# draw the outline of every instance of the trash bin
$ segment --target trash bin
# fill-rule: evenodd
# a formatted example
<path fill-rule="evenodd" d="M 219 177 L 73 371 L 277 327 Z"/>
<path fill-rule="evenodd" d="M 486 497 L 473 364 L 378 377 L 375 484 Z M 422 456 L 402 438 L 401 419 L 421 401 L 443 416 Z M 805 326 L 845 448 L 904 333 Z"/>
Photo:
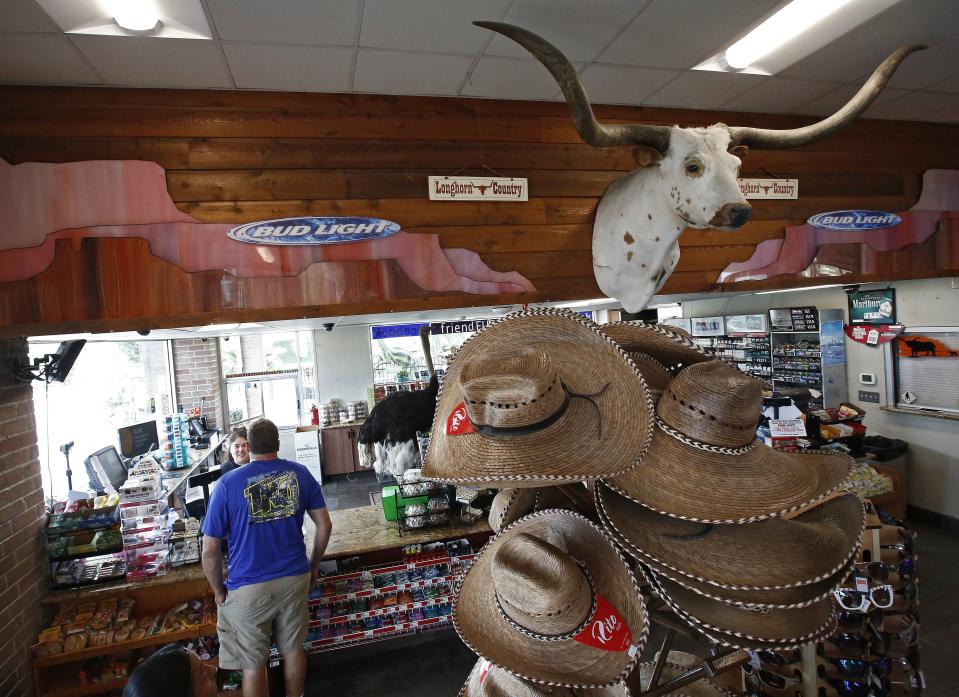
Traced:
<path fill-rule="evenodd" d="M 863 440 L 863 450 L 867 453 L 871 453 L 878 462 L 886 462 L 905 454 L 908 448 L 908 444 L 904 441 L 897 439 L 893 439 L 878 435 L 866 436 Z"/>

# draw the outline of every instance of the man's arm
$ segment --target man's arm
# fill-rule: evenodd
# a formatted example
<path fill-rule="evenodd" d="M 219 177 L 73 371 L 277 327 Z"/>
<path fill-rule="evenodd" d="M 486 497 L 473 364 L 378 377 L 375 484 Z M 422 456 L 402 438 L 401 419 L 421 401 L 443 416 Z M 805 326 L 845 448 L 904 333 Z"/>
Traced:
<path fill-rule="evenodd" d="M 332 523 L 327 507 L 316 509 L 308 509 L 308 513 L 315 525 L 315 529 L 312 552 L 310 559 L 311 589 L 315 583 L 318 575 L 319 564 L 324 555 L 330 539 L 332 530 Z"/>
<path fill-rule="evenodd" d="M 209 584 L 214 591 L 215 601 L 219 607 L 226 599 L 227 591 L 223 580 L 222 557 L 222 542 L 220 538 L 204 535 L 201 559 L 204 572 Z"/>

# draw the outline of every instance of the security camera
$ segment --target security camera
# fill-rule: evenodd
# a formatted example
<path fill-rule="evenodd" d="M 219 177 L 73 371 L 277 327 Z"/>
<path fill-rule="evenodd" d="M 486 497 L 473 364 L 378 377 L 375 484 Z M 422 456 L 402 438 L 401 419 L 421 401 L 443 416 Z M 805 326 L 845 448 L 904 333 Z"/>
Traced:
<path fill-rule="evenodd" d="M 325 330 L 325 331 L 329 332 L 333 331 L 334 327 L 334 323 L 324 323 L 323 326 Z"/>
<path fill-rule="evenodd" d="M 141 335 L 142 336 L 146 336 L 150 334 L 150 329 L 139 329 L 141 330 L 137 330 L 137 334 Z"/>
<path fill-rule="evenodd" d="M 852 285 L 843 285 L 843 289 L 846 294 L 851 294 L 859 291 L 860 286 L 857 283 Z"/>

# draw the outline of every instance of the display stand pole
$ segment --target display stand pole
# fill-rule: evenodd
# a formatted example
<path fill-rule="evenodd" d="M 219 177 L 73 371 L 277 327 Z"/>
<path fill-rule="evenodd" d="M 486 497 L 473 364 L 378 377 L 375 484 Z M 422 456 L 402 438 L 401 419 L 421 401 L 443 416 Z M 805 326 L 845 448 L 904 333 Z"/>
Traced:
<path fill-rule="evenodd" d="M 638 697 L 662 697 L 680 689 L 684 686 L 704 678 L 711 678 L 721 673 L 740 667 L 749 660 L 748 653 L 744 650 L 730 649 L 708 659 L 704 659 L 699 665 L 668 682 L 641 692 L 633 692 Z"/>
<path fill-rule="evenodd" d="M 817 680 L 816 643 L 809 643 L 801 646 L 802 680 L 803 697 L 817 697 L 818 691 Z"/>
<path fill-rule="evenodd" d="M 674 638 L 676 633 L 675 629 L 669 628 L 664 637 L 660 651 L 657 658 L 653 673 L 650 680 L 649 689 L 654 689 L 658 684 L 663 670 Z"/>

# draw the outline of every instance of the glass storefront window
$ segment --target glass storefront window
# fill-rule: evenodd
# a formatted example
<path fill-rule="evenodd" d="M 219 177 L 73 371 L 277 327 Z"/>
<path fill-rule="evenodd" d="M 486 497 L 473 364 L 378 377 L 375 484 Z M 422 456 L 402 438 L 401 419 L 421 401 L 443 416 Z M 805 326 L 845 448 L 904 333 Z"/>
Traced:
<path fill-rule="evenodd" d="M 87 490 L 88 481 L 83 461 L 90 454 L 106 446 L 117 445 L 119 428 L 172 413 L 174 406 L 170 349 L 168 341 L 145 341 L 141 342 L 87 342 L 64 383 L 33 383 L 33 395 L 39 455 L 45 494 L 63 498 L 67 492 L 66 461 L 59 447 L 73 440 L 70 458 L 74 489 Z M 28 346 L 31 359 L 55 352 L 59 344 L 32 340 Z"/>

